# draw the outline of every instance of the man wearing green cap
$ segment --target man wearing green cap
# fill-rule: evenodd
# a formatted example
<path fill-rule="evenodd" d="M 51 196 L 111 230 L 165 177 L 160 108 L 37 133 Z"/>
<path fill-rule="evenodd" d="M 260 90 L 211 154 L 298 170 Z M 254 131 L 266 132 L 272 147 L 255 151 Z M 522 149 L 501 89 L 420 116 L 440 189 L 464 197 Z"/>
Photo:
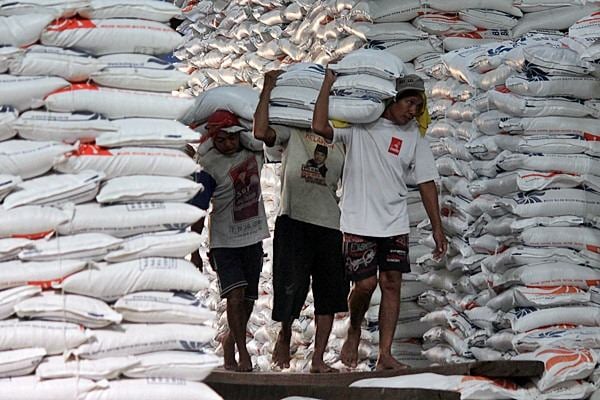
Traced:
<path fill-rule="evenodd" d="M 433 252 L 434 257 L 442 257 L 448 247 L 442 228 L 435 181 L 439 177 L 428 142 L 420 134 L 425 108 L 424 82 L 417 75 L 410 75 L 396 80 L 396 96 L 387 106 L 382 116 L 376 122 L 341 128 L 332 128 L 328 122 L 329 94 L 337 76 L 328 68 L 313 113 L 313 131 L 334 143 L 340 142 L 346 145 L 340 227 L 344 235 L 344 253 L 347 275 L 354 284 L 349 298 L 350 324 L 347 337 L 341 352 L 341 362 L 350 367 L 356 367 L 358 362 L 358 348 L 363 318 L 368 308 L 372 294 L 378 283 L 382 293 L 379 316 L 379 329 L 380 333 L 377 369 L 396 369 L 405 367 L 391 356 L 391 348 L 400 308 L 400 292 L 402 273 L 410 272 L 410 262 L 408 256 L 408 243 L 409 223 L 407 207 L 407 176 L 412 173 L 418 185 L 423 203 L 431 222 L 436 248 Z"/>

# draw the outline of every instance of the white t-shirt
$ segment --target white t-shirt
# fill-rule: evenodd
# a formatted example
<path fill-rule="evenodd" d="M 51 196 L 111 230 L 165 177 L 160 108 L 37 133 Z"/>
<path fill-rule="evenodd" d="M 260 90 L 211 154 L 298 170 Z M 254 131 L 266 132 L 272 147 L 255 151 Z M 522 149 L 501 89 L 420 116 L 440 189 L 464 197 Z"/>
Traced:
<path fill-rule="evenodd" d="M 346 159 L 343 174 L 343 190 L 341 202 L 341 215 L 340 228 L 342 232 L 375 237 L 387 237 L 410 233 L 406 198 L 407 194 L 406 176 L 413 172 L 416 184 L 434 180 L 439 177 L 433 156 L 428 141 L 420 136 L 416 122 L 413 121 L 403 126 L 399 126 L 384 118 L 380 118 L 371 124 L 357 125 L 341 129 L 334 129 L 334 142 L 343 142 L 346 146 Z"/>

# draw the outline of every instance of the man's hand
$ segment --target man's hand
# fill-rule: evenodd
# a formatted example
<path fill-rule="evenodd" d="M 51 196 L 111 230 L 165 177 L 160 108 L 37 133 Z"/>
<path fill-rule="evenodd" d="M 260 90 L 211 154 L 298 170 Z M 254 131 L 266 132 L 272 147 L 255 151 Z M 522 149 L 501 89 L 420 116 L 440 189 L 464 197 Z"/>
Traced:
<path fill-rule="evenodd" d="M 329 88 L 331 88 L 336 80 L 337 76 L 336 73 L 328 68 L 327 68 L 325 72 L 324 83 L 324 85 L 328 85 Z"/>
<path fill-rule="evenodd" d="M 265 73 L 264 76 L 263 90 L 272 90 L 276 85 L 277 78 L 285 71 L 279 70 L 272 70 Z"/>
<path fill-rule="evenodd" d="M 203 261 L 200 255 L 198 250 L 197 250 L 191 253 L 191 261 L 202 273 L 203 269 Z"/>
<path fill-rule="evenodd" d="M 433 238 L 436 244 L 436 248 L 433 252 L 434 259 L 439 260 L 446 254 L 448 244 L 444 233 L 441 229 L 433 230 Z"/>

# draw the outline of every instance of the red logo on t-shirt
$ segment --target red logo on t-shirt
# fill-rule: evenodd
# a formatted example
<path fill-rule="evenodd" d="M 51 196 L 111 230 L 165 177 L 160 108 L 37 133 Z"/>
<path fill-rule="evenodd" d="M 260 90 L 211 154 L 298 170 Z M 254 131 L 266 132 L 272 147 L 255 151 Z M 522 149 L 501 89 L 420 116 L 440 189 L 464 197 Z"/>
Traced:
<path fill-rule="evenodd" d="M 388 152 L 393 153 L 391 154 L 397 155 L 400 153 L 403 141 L 395 137 L 392 137 L 390 145 L 388 149 Z"/>

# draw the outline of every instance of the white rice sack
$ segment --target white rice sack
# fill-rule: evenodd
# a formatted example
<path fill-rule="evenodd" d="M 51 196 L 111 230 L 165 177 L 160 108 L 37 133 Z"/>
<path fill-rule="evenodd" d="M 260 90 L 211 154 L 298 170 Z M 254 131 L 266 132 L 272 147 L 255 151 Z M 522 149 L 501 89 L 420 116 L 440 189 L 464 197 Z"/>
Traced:
<path fill-rule="evenodd" d="M 395 87 L 396 89 L 395 81 L 365 74 L 356 74 L 354 75 L 343 75 L 338 77 L 332 87 L 332 94 L 336 95 L 360 97 L 362 95 L 368 95 L 380 99 L 387 99 L 395 96 L 396 92 Z"/>
<path fill-rule="evenodd" d="M 459 16 L 461 20 L 471 24 L 478 28 L 491 29 L 510 29 L 517 25 L 519 21 L 515 16 L 502 11 L 486 9 L 468 9 L 459 11 Z"/>
<path fill-rule="evenodd" d="M 151 291 L 133 293 L 120 298 L 114 305 L 115 310 L 122 314 L 124 321 L 146 323 L 173 323 L 196 324 L 205 324 L 210 325 L 216 318 L 216 313 L 203 306 L 200 300 L 191 294 L 183 292 L 168 292 Z"/>
<path fill-rule="evenodd" d="M 550 399 L 593 399 L 589 396 L 596 391 L 595 385 L 589 381 L 581 380 L 568 380 L 568 381 L 555 385 L 545 391 L 541 391 L 541 396 Z M 533 383 L 527 386 L 533 388 L 534 385 L 538 384 L 539 380 L 538 378 L 532 378 Z"/>
<path fill-rule="evenodd" d="M 537 394 L 520 387 L 510 381 L 497 379 L 490 379 L 478 376 L 444 375 L 440 375 L 432 373 L 415 374 L 386 378 L 377 378 L 363 379 L 352 383 L 350 387 L 361 387 L 430 389 L 447 391 L 460 392 L 460 398 L 464 400 L 501 398 L 525 400 Z"/>
<path fill-rule="evenodd" d="M 101 68 L 101 64 L 98 59 L 85 53 L 72 50 L 55 47 L 37 45 L 33 45 L 21 56 L 14 59 L 9 65 L 10 73 L 14 75 L 33 76 L 37 75 L 48 76 L 57 76 L 65 79 L 71 82 L 79 82 L 88 80 L 91 73 L 95 72 Z"/>
<path fill-rule="evenodd" d="M 334 95 L 336 96 L 330 96 L 329 113 L 329 118 L 350 123 L 369 123 L 374 121 L 382 115 L 385 109 L 385 104 L 380 100 L 367 95 L 358 97 Z M 312 121 L 312 115 L 309 120 Z"/>
<path fill-rule="evenodd" d="M 0 200 L 1 200 L 12 191 L 22 182 L 21 178 L 19 176 L 3 174 L 0 174 Z"/>
<path fill-rule="evenodd" d="M 582 227 L 536 227 L 527 229 L 520 234 L 520 239 L 524 245 L 535 247 L 553 247 L 570 248 L 576 250 L 588 250 L 594 253 L 600 253 L 600 230 L 594 228 Z"/>
<path fill-rule="evenodd" d="M 542 361 L 544 364 L 544 371 L 540 379 L 535 383 L 542 392 L 550 388 L 564 382 L 577 379 L 584 379 L 590 376 L 594 370 L 598 361 L 596 354 L 592 349 L 569 349 L 562 347 L 556 347 L 545 347 L 528 354 L 523 354 L 514 358 L 517 360 L 529 360 Z"/>
<path fill-rule="evenodd" d="M 513 345 L 516 350 L 520 352 L 531 352 L 541 347 L 552 346 L 563 346 L 571 348 L 598 348 L 600 344 L 600 327 L 574 327 L 566 326 L 564 327 L 555 327 L 543 328 L 519 334 L 513 339 Z"/>
<path fill-rule="evenodd" d="M 38 286 L 21 286 L 17 287 L 0 291 L 0 320 L 6 319 L 14 313 L 14 305 L 18 303 L 23 300 L 36 295 L 40 293 L 42 289 Z"/>
<path fill-rule="evenodd" d="M 98 190 L 101 181 L 104 177 L 103 173 L 98 173 L 94 171 L 83 171 L 78 174 L 49 174 L 41 177 L 28 180 L 18 185 L 19 190 L 8 195 L 5 199 L 3 205 L 5 210 L 25 205 L 54 205 L 59 206 L 67 202 L 76 203 L 81 203 L 93 200 Z"/>
<path fill-rule="evenodd" d="M 58 20 L 46 27 L 41 35 L 41 43 L 45 45 L 67 48 L 83 51 L 96 56 L 115 53 L 138 53 L 152 55 L 168 54 L 183 43 L 183 37 L 168 26 L 159 22 L 137 19 L 118 18 L 100 19 L 81 19 L 80 18 Z M 122 40 L 125 36 L 128 40 Z"/>
<path fill-rule="evenodd" d="M 297 63 L 289 66 L 287 70 L 278 76 L 276 89 L 285 86 L 299 87 L 309 89 L 313 89 L 319 91 L 321 87 L 325 72 L 324 66 L 318 64 L 308 63 Z M 334 67 L 333 63 L 330 67 Z"/>
<path fill-rule="evenodd" d="M 25 248 L 29 248 L 33 246 L 33 241 L 29 239 L 25 238 L 5 238 L 0 240 L 0 261 L 5 261 L 9 260 L 16 259 L 19 252 Z"/>
<path fill-rule="evenodd" d="M 544 262 L 515 268 L 511 269 L 504 273 L 493 277 L 493 287 L 505 287 L 511 285 L 540 286 L 573 286 L 585 289 L 600 283 L 600 270 L 560 261 Z"/>
<path fill-rule="evenodd" d="M 129 119 L 114 120 L 110 122 L 119 130 L 111 132 L 104 132 L 96 137 L 96 145 L 106 147 L 139 146 L 149 146 L 183 148 L 188 143 L 198 142 L 200 139 L 200 134 L 177 121 L 162 119 L 138 118 L 131 118 Z"/>
<path fill-rule="evenodd" d="M 569 325 L 581 325 L 594 327 L 600 325 L 600 311 L 597 307 L 583 306 L 573 306 L 569 307 L 557 307 L 544 309 L 528 308 L 518 308 L 507 313 L 502 317 L 508 320 L 513 331 L 518 332 L 527 332 L 537 328 L 564 324 Z"/>
<path fill-rule="evenodd" d="M 82 144 L 79 149 L 57 159 L 54 166 L 55 170 L 65 173 L 76 173 L 87 170 L 94 170 L 104 173 L 106 179 L 122 176 L 139 175 L 145 174 L 152 175 L 184 177 L 190 175 L 198 170 L 198 165 L 182 151 L 174 149 L 146 147 L 125 147 L 110 149 L 103 148 L 99 146 Z"/>
<path fill-rule="evenodd" d="M 436 10 L 448 12 L 458 12 L 467 9 L 488 9 L 502 11 L 520 18 L 523 14 L 519 9 L 513 5 L 513 0 L 458 0 L 450 2 L 442 0 L 428 0 L 423 3 L 428 6 Z"/>
<path fill-rule="evenodd" d="M 5 350 L 20 349 L 36 347 L 44 348 L 49 355 L 60 354 L 69 349 L 75 348 L 88 340 L 88 336 L 80 325 L 65 322 L 43 321 L 24 321 L 16 319 L 0 320 L 0 349 Z"/>
<path fill-rule="evenodd" d="M 590 63 L 581 60 L 580 56 L 573 50 L 563 47 L 558 47 L 542 44 L 540 45 L 526 46 L 522 48 L 523 57 L 525 62 L 524 69 L 526 70 L 530 69 L 551 75 L 564 75 L 569 76 L 584 75 L 589 73 L 594 70 Z"/>
<path fill-rule="evenodd" d="M 584 138 L 576 135 L 548 135 L 521 137 L 502 135 L 495 137 L 496 144 L 503 150 L 507 150 L 517 153 L 569 154 L 586 154 L 594 156 L 600 154 L 600 142 L 584 140 Z"/>
<path fill-rule="evenodd" d="M 117 237 L 125 237 L 142 233 L 178 229 L 185 229 L 206 215 L 205 211 L 189 204 L 172 202 L 138 202 L 125 204 L 105 206 L 95 203 L 82 204 L 74 207 L 72 219 L 60 226 L 58 230 L 62 235 L 91 232 L 105 233 Z"/>
<path fill-rule="evenodd" d="M 59 261 L 64 259 L 87 260 L 101 260 L 106 254 L 115 249 L 120 248 L 122 241 L 109 235 L 93 232 L 95 233 L 85 233 L 69 236 L 63 236 L 57 237 L 47 240 L 42 239 L 34 241 L 31 247 L 23 250 L 19 254 L 19 258 L 24 261 Z"/>
<path fill-rule="evenodd" d="M 174 351 L 164 351 L 137 355 L 135 358 L 140 364 L 127 370 L 124 375 L 130 378 L 169 378 L 184 379 L 188 381 L 202 381 L 209 375 L 212 370 L 222 365 L 222 358 L 209 353 L 204 354 L 200 353 Z"/>
<path fill-rule="evenodd" d="M 545 172 L 556 171 L 567 173 L 583 175 L 587 174 L 600 175 L 600 162 L 597 158 L 581 154 L 509 154 L 501 153 L 496 162 L 498 167 L 506 171 L 511 171 L 521 169 Z"/>
<path fill-rule="evenodd" d="M 497 90 L 488 92 L 489 98 L 491 103 L 501 111 L 513 116 L 526 117 L 541 117 L 554 116 L 577 117 L 595 116 L 598 113 L 592 108 L 586 106 L 575 100 L 564 97 L 544 97 L 522 96 L 511 93 L 504 93 Z"/>
<path fill-rule="evenodd" d="M 201 236 L 195 232 L 185 231 L 167 231 L 163 232 L 154 232 L 130 237 L 124 240 L 120 249 L 111 252 L 105 256 L 105 260 L 109 262 L 122 262 L 147 257 L 166 257 L 183 258 L 201 246 L 202 240 Z"/>
<path fill-rule="evenodd" d="M 561 76 L 529 77 L 525 75 L 517 75 L 509 77 L 506 81 L 506 86 L 511 92 L 525 96 L 565 96 L 574 97 L 582 99 L 591 99 L 598 96 L 600 92 L 600 79 L 589 76 Z"/>
<path fill-rule="evenodd" d="M 212 113 L 218 110 L 226 110 L 246 120 L 253 120 L 254 112 L 258 103 L 259 93 L 249 87 L 239 86 L 221 86 L 204 92 L 197 97 L 188 111 L 179 121 L 187 125 L 199 125 L 205 122 Z"/>
<path fill-rule="evenodd" d="M 113 264 L 99 264 L 84 271 L 67 277 L 60 286 L 65 292 L 86 295 L 102 299 L 106 301 L 113 301 L 129 293 L 140 291 L 160 291 L 177 290 L 194 292 L 208 288 L 209 283 L 207 278 L 191 263 L 183 259 L 165 258 L 154 257 Z"/>
<path fill-rule="evenodd" d="M 30 140 L 41 141 L 57 141 L 69 143 L 74 143 L 78 141 L 83 143 L 92 142 L 101 134 L 107 132 L 114 132 L 117 128 L 113 123 L 96 113 L 82 112 L 66 113 L 62 113 L 43 111 L 28 111 L 23 113 L 13 125 L 13 127 L 21 138 Z"/>
<path fill-rule="evenodd" d="M 29 349 L 23 349 L 6 351 L 0 352 L 0 378 L 22 376 L 31 374 L 42 360 L 47 353 L 45 349 L 41 348 L 31 348 Z"/>
<path fill-rule="evenodd" d="M 79 357 L 87 359 L 99 359 L 109 357 L 127 356 L 162 351 L 176 350 L 196 352 L 202 352 L 208 349 L 216 333 L 214 329 L 206 326 L 198 325 L 172 324 L 132 324 L 124 323 L 118 326 L 93 331 L 93 340 L 82 345 L 71 353 Z"/>
<path fill-rule="evenodd" d="M 36 376 L 40 379 L 82 378 L 94 380 L 111 379 L 116 379 L 125 371 L 140 364 L 138 360 L 132 356 L 128 357 L 109 357 L 97 360 L 67 360 L 62 356 L 53 356 L 45 359 L 37 368 L 35 372 Z"/>
<path fill-rule="evenodd" d="M 0 73 L 3 73 L 7 71 L 9 67 L 9 63 L 15 58 L 21 56 L 25 50 L 12 46 L 8 45 L 0 45 Z"/>
<path fill-rule="evenodd" d="M 118 54 L 99 57 L 98 62 L 104 65 L 102 68 L 92 72 L 89 77 L 93 81 L 102 86 L 126 89 L 137 90 L 165 92 L 175 91 L 186 84 L 191 77 L 187 74 L 180 71 L 173 65 L 156 57 L 136 54 Z"/>
<path fill-rule="evenodd" d="M 502 273 L 511 268 L 519 266 L 544 262 L 559 261 L 574 264 L 586 265 L 596 268 L 600 268 L 600 262 L 590 257 L 584 252 L 578 252 L 574 250 L 563 248 L 557 248 L 539 247 L 541 248 L 522 246 L 513 246 L 500 253 L 490 256 L 482 261 L 482 267 L 489 271 Z"/>
<path fill-rule="evenodd" d="M 553 307 L 569 305 L 584 305 L 590 302 L 590 293 L 577 287 L 568 286 L 548 287 L 533 287 L 515 286 L 493 298 L 485 305 L 495 310 L 500 310 L 505 312 L 517 307 Z"/>
<path fill-rule="evenodd" d="M 499 123 L 499 127 L 503 130 L 511 133 L 529 136 L 530 135 L 575 135 L 583 137 L 587 140 L 593 140 L 597 137 L 600 137 L 600 127 L 597 119 L 593 118 L 555 117 L 540 117 L 538 118 L 509 118 L 504 120 Z"/>
<path fill-rule="evenodd" d="M 518 171 L 517 184 L 520 191 L 542 190 L 549 188 L 571 188 L 583 185 L 596 191 L 600 191 L 600 176 L 586 174 L 582 175 L 577 175 L 554 172 L 550 172 L 544 173 L 532 171 Z"/>
<path fill-rule="evenodd" d="M 5 210 L 0 207 L 0 237 L 41 238 L 55 231 L 59 225 L 69 220 L 69 215 L 63 211 L 54 207 L 42 206 L 24 206 L 11 210 Z"/>
<path fill-rule="evenodd" d="M 445 49 L 449 51 L 456 50 L 466 47 L 481 45 L 494 45 L 500 42 L 508 40 L 511 38 L 509 30 L 501 29 L 479 29 L 478 31 L 466 33 L 453 33 L 445 35 L 443 39 L 443 45 Z"/>
<path fill-rule="evenodd" d="M 598 10 L 598 5 L 593 4 L 587 5 L 580 5 L 554 8 L 549 10 L 527 13 L 521 18 L 519 22 L 512 30 L 512 35 L 516 38 L 530 31 L 542 29 L 551 29 L 562 30 L 567 29 L 577 21 L 593 12 Z"/>
<path fill-rule="evenodd" d="M 569 215 L 585 217 L 591 217 L 600 214 L 600 193 L 578 189 L 559 188 L 561 189 L 554 189 L 542 190 L 531 192 L 522 192 L 511 199 L 501 199 L 495 203 L 496 205 L 513 213 L 521 217 L 546 217 Z"/>
<path fill-rule="evenodd" d="M 111 324 L 117 324 L 121 322 L 122 316 L 105 303 L 99 300 L 84 296 L 72 295 L 62 295 L 51 292 L 45 292 L 41 296 L 37 296 L 26 299 L 15 305 L 15 312 L 19 318 L 70 322 L 82 325 L 88 328 L 99 328 L 107 326 Z"/>
<path fill-rule="evenodd" d="M 422 55 L 428 53 L 442 53 L 442 41 L 436 37 L 431 36 L 430 38 L 414 40 L 416 39 L 394 40 L 375 40 L 367 42 L 363 47 L 367 49 L 375 49 L 384 50 L 396 56 L 403 62 L 409 62 Z"/>
<path fill-rule="evenodd" d="M 42 141 L 11 140 L 0 142 L 0 170 L 5 174 L 17 175 L 24 179 L 31 178 L 45 173 L 51 168 L 55 158 L 74 149 L 73 146 L 55 141 L 50 141 L 46 142 Z"/>
<path fill-rule="evenodd" d="M 570 5 L 578 5 L 582 4 L 582 0 L 521 0 L 517 7 L 526 13 L 548 10 L 553 8 L 562 7 Z"/>
<path fill-rule="evenodd" d="M 360 49 L 348 54 L 341 60 L 337 63 L 329 65 L 329 68 L 339 74 L 346 75 L 366 74 L 376 76 L 384 79 L 391 80 L 401 77 L 404 73 L 404 65 L 398 58 L 387 53 L 372 49 Z"/>
<path fill-rule="evenodd" d="M 281 125 L 286 125 L 303 128 L 311 128 L 313 111 L 298 108 L 288 107 L 282 107 L 273 105 L 269 107 L 269 121 L 274 124 Z"/>
<path fill-rule="evenodd" d="M 29 16 L 39 14 L 45 14 L 52 15 L 54 18 L 74 16 L 80 10 L 89 5 L 89 0 L 28 0 L 25 2 L 3 2 L 0 6 L 0 15 L 25 15 Z"/>
<path fill-rule="evenodd" d="M 152 0 L 129 0 L 125 1 L 119 0 L 90 0 L 88 6 L 78 11 L 79 15 L 85 18 L 92 19 L 125 18 L 132 18 L 157 21 L 162 22 L 167 22 L 172 18 L 181 15 L 181 9 L 174 4 L 168 2 Z"/>
<path fill-rule="evenodd" d="M 45 97 L 55 91 L 68 86 L 70 84 L 65 80 L 59 77 L 43 76 L 17 76 L 2 74 L 0 77 L 0 96 L 4 105 L 11 106 L 20 111 L 43 106 Z"/>
<path fill-rule="evenodd" d="M 104 183 L 96 199 L 100 203 L 134 202 L 145 201 L 159 201 L 186 202 L 190 199 L 203 188 L 201 184 L 196 183 L 192 180 L 180 177 L 167 177 L 147 175 L 133 175 L 113 178 Z"/>
<path fill-rule="evenodd" d="M 458 16 L 454 16 L 445 14 L 437 14 L 433 13 L 431 14 L 425 14 L 414 19 L 412 23 L 419 29 L 433 35 L 441 35 L 449 33 L 470 32 L 476 31 L 477 27 L 471 23 L 461 20 Z"/>
<path fill-rule="evenodd" d="M 275 87 L 271 93 L 269 104 L 280 107 L 290 107 L 313 111 L 314 105 L 318 96 L 319 91 L 312 88 L 289 86 L 282 86 L 278 87 Z"/>
<path fill-rule="evenodd" d="M 500 124 L 504 121 L 510 120 L 511 116 L 503 112 L 496 110 L 492 110 L 490 111 L 484 112 L 478 115 L 473 121 L 474 126 L 480 131 L 487 135 L 495 135 L 502 132 L 503 129 Z"/>
<path fill-rule="evenodd" d="M 108 388 L 101 390 L 96 390 L 86 393 L 84 400 L 128 400 L 140 396 L 147 400 L 161 400 L 167 398 L 175 398 L 181 400 L 222 400 L 222 397 L 205 384 L 200 382 L 193 382 L 180 379 L 158 378 L 149 378 L 147 379 L 127 379 L 111 381 L 108 382 Z"/>
<path fill-rule="evenodd" d="M 193 106 L 194 102 L 193 98 L 177 96 L 166 93 L 127 90 L 99 87 L 92 84 L 75 84 L 63 90 L 55 92 L 47 96 L 44 103 L 48 111 L 63 112 L 88 111 L 98 113 L 109 119 L 128 118 L 149 118 L 180 119 Z"/>
<path fill-rule="evenodd" d="M 16 135 L 16 129 L 14 128 L 14 124 L 18 117 L 18 113 L 13 107 L 9 106 L 0 106 L 0 141 L 2 141 L 10 139 Z"/>
<path fill-rule="evenodd" d="M 0 289 L 4 289 L 27 285 L 33 285 L 45 288 L 49 288 L 54 284 L 61 282 L 64 278 L 79 271 L 83 270 L 86 266 L 88 262 L 76 260 L 66 260 L 57 262 L 33 262 L 9 261 L 0 263 L 0 270 L 2 270 L 2 275 L 0 279 Z"/>
<path fill-rule="evenodd" d="M 100 390 L 105 386 L 103 383 L 97 383 L 90 380 L 77 378 L 63 379 L 41 380 L 34 376 L 25 376 L 23 377 L 9 378 L 0 380 L 0 393 L 11 395 L 0 397 L 2 400 L 6 399 L 15 400 L 27 400 L 31 399 L 44 400 L 51 400 L 74 399 L 79 398 L 89 392 Z"/>
<path fill-rule="evenodd" d="M 21 47 L 33 44 L 39 40 L 44 29 L 55 17 L 49 14 L 32 14 L 24 15 L 0 16 L 0 45 L 9 45 L 17 47 Z"/>
<path fill-rule="evenodd" d="M 403 22 L 412 20 L 420 14 L 424 9 L 418 0 L 409 0 L 400 2 L 393 0 L 380 0 L 378 1 L 360 2 L 353 7 L 351 13 L 355 14 L 358 16 L 364 16 L 376 23 L 387 22 Z"/>
<path fill-rule="evenodd" d="M 373 24 L 371 23 L 356 22 L 346 25 L 345 29 L 351 34 L 356 36 L 366 41 L 369 40 L 395 40 L 420 39 L 427 38 L 428 34 L 416 28 L 408 22 L 382 23 Z"/>

